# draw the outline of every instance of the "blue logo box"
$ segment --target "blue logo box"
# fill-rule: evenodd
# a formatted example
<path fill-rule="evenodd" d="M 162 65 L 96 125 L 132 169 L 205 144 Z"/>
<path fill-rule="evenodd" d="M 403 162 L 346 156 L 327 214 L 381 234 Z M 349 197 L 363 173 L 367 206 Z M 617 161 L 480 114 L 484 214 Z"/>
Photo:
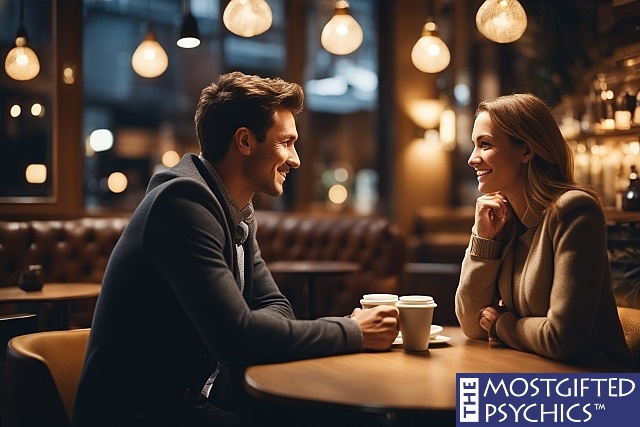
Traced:
<path fill-rule="evenodd" d="M 555 425 L 578 425 L 588 427 L 602 427 L 636 425 L 638 412 L 640 405 L 640 374 L 578 374 L 546 373 L 518 374 L 492 373 L 462 374 L 456 374 L 457 389 L 456 425 L 460 427 L 497 426 L 501 427 L 531 425 L 537 427 Z"/>

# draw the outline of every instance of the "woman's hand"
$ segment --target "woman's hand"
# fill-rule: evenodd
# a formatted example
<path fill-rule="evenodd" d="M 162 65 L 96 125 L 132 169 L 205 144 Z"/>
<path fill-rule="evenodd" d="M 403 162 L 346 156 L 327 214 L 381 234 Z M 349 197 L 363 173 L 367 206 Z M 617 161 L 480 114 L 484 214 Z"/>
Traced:
<path fill-rule="evenodd" d="M 489 333 L 492 324 L 497 320 L 500 315 L 508 311 L 505 306 L 489 306 L 482 309 L 480 319 L 480 326 Z"/>
<path fill-rule="evenodd" d="M 475 221 L 475 229 L 477 236 L 488 239 L 495 239 L 499 241 L 500 233 L 503 229 L 510 215 L 507 200 L 504 196 L 499 193 L 493 193 L 485 195 L 479 197 L 476 202 Z"/>

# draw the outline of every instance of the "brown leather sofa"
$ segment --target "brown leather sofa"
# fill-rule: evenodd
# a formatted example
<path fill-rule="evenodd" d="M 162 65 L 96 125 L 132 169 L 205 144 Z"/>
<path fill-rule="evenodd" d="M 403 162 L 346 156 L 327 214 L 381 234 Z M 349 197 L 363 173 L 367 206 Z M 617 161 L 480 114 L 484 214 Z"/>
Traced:
<path fill-rule="evenodd" d="M 360 271 L 342 276 L 321 278 L 316 279 L 316 307 L 318 316 L 349 315 L 357 305 L 364 293 L 398 293 L 400 278 L 405 259 L 405 239 L 395 224 L 388 219 L 380 217 L 339 215 L 318 213 L 286 213 L 271 211 L 257 211 L 256 216 L 258 223 L 257 238 L 266 262 L 289 260 L 331 260 L 355 262 L 361 266 Z M 300 278 L 289 278 L 276 275 L 274 277 L 285 295 L 290 299 L 297 316 L 301 317 L 308 310 L 305 295 L 306 289 Z"/>
<path fill-rule="evenodd" d="M 318 316 L 348 314 L 358 304 L 362 294 L 368 292 L 398 292 L 404 257 L 404 239 L 394 224 L 386 218 L 336 215 L 321 213 L 289 213 L 266 211 L 257 211 L 256 216 L 258 223 L 258 239 L 266 262 L 281 260 L 339 260 L 356 262 L 361 265 L 361 272 L 317 281 L 317 312 Z M 0 286 L 16 286 L 21 272 L 30 264 L 42 264 L 46 282 L 81 282 L 100 283 L 111 252 L 128 222 L 127 218 L 116 217 L 112 218 L 85 217 L 76 219 L 13 221 L 0 221 Z M 283 291 L 291 299 L 295 312 L 302 313 L 306 308 L 305 289 L 299 281 L 293 281 L 286 277 L 276 277 Z M 95 302 L 79 301 L 70 305 L 70 327 L 89 327 Z M 37 307 L 40 324 L 46 329 L 53 322 L 53 310 L 44 303 Z M 0 314 L 30 311 L 29 307 L 0 304 Z"/>

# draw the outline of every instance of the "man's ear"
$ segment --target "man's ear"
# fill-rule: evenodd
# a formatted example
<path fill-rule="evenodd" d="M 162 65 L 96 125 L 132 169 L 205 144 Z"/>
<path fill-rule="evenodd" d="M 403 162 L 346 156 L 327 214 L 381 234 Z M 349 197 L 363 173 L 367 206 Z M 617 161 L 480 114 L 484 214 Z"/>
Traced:
<path fill-rule="evenodd" d="M 522 163 L 526 163 L 530 162 L 533 157 L 533 152 L 529 146 L 527 145 L 524 146 L 524 151 L 522 159 Z"/>
<path fill-rule="evenodd" d="M 245 155 L 250 154 L 251 148 L 250 144 L 250 140 L 251 134 L 248 128 L 244 127 L 240 127 L 235 131 L 233 139 L 236 146 L 240 153 Z"/>

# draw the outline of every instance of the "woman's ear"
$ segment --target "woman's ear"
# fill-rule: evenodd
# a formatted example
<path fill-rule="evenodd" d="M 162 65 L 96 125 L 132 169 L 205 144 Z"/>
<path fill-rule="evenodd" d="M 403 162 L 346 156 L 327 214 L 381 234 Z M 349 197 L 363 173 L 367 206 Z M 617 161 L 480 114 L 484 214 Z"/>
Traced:
<path fill-rule="evenodd" d="M 527 145 L 524 146 L 524 151 L 522 159 L 522 163 L 526 163 L 530 162 L 533 156 L 533 152 L 529 146 Z"/>

